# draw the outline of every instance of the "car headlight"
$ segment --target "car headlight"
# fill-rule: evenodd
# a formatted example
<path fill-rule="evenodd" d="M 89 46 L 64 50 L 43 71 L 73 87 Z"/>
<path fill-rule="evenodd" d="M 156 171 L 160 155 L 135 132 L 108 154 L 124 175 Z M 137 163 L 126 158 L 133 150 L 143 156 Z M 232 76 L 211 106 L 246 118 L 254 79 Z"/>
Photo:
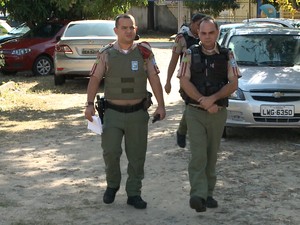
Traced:
<path fill-rule="evenodd" d="M 28 53 L 31 52 L 31 49 L 27 48 L 22 48 L 24 49 L 17 49 L 12 51 L 12 55 L 23 55 Z"/>
<path fill-rule="evenodd" d="M 245 100 L 245 97 L 243 91 L 239 88 L 229 96 L 229 99 L 238 100 Z"/>

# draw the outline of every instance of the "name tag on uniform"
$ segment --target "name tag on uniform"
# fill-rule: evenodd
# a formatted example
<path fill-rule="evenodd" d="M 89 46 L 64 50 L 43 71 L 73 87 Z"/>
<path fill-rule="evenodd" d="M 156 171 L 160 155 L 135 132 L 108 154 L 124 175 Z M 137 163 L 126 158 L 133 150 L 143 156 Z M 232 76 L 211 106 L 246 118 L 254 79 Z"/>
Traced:
<path fill-rule="evenodd" d="M 131 67 L 132 71 L 137 71 L 138 69 L 138 61 L 131 61 Z"/>

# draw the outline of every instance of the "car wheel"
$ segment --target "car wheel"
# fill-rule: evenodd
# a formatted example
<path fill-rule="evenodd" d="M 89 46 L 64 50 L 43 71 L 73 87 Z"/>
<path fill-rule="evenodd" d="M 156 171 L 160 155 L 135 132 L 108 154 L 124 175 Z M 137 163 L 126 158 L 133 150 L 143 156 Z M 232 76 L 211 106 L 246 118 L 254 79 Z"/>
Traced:
<path fill-rule="evenodd" d="M 54 84 L 57 85 L 63 85 L 65 82 L 65 76 L 63 75 L 54 75 Z"/>
<path fill-rule="evenodd" d="M 46 56 L 39 56 L 34 63 L 33 68 L 33 74 L 36 75 L 42 76 L 49 75 L 53 70 L 53 64 L 52 59 Z"/>

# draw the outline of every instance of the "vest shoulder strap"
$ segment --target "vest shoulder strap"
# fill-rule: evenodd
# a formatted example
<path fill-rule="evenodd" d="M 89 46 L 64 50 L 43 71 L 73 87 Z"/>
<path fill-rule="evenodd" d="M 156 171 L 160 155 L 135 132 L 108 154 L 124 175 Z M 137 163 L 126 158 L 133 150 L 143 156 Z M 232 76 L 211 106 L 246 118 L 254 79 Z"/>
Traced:
<path fill-rule="evenodd" d="M 182 34 L 186 42 L 187 47 L 186 45 L 187 49 L 188 48 L 195 44 L 198 44 L 199 42 L 199 38 L 191 37 L 186 30 L 183 34 Z"/>
<path fill-rule="evenodd" d="M 193 45 L 189 48 L 191 52 L 192 62 L 192 64 L 199 63 L 201 63 L 201 59 L 202 51 L 200 50 L 200 46 L 199 44 L 195 44 Z"/>
<path fill-rule="evenodd" d="M 230 49 L 218 46 L 219 48 L 219 50 L 220 54 L 224 55 L 228 61 L 229 57 L 228 55 L 230 50 Z"/>
<path fill-rule="evenodd" d="M 111 43 L 109 44 L 108 44 L 99 50 L 99 52 L 100 54 L 109 49 L 113 47 L 113 44 Z"/>
<path fill-rule="evenodd" d="M 200 51 L 200 45 L 199 44 L 195 44 L 189 47 L 191 48 L 189 48 L 192 52 L 193 53 L 198 53 L 199 55 Z"/>

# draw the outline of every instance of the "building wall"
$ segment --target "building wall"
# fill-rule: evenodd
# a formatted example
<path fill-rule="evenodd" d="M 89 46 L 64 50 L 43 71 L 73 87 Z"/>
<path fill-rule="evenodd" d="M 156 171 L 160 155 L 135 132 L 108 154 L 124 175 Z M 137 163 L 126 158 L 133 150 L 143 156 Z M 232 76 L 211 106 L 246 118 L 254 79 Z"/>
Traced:
<path fill-rule="evenodd" d="M 132 7 L 129 11 L 128 13 L 132 14 L 135 18 L 136 22 L 136 24 L 138 27 L 138 32 L 143 32 L 147 30 L 148 28 L 148 8 L 146 7 Z"/>
<path fill-rule="evenodd" d="M 157 6 L 155 7 L 155 11 L 157 14 L 157 19 L 156 23 L 157 25 L 155 28 L 160 31 L 162 32 L 171 33 L 177 32 L 177 18 L 172 13 L 166 5 L 165 6 L 161 5 L 163 6 Z"/>
<path fill-rule="evenodd" d="M 179 29 L 180 26 L 184 23 L 189 23 L 191 16 L 191 12 L 186 6 L 182 6 L 182 2 L 174 1 L 166 1 L 162 3 L 155 4 L 154 11 L 154 30 L 157 31 L 171 33 L 176 33 Z M 250 3 L 249 5 L 250 0 L 238 0 L 240 8 L 236 10 L 224 10 L 216 19 L 220 22 L 240 22 L 246 19 L 250 18 L 263 17 L 263 15 L 258 15 L 257 3 Z M 139 31 L 144 33 L 148 31 L 148 7 L 134 7 L 128 12 L 135 16 Z M 292 18 L 292 15 L 290 13 L 281 11 L 280 16 L 284 18 Z M 300 18 L 300 12 L 297 12 L 293 18 Z"/>
<path fill-rule="evenodd" d="M 154 30 L 157 31 L 169 33 L 176 33 L 177 31 L 177 19 L 168 8 L 166 5 L 156 5 L 154 8 Z M 149 31 L 148 26 L 148 11 L 147 7 L 133 7 L 127 12 L 131 14 L 135 17 L 138 28 L 140 33 L 145 33 Z"/>

